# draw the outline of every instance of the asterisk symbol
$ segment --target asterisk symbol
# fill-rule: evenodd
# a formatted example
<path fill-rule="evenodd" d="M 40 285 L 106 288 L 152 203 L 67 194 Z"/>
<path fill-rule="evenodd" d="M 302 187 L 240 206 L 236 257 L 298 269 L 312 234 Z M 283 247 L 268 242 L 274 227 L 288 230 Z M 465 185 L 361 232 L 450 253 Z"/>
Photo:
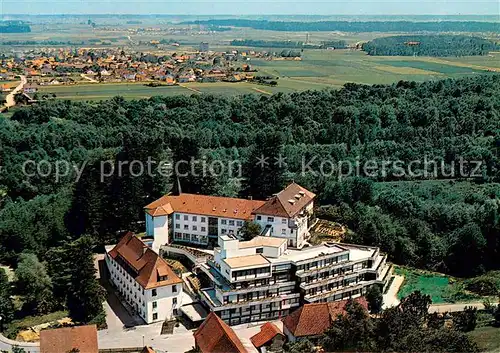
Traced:
<path fill-rule="evenodd" d="M 269 165 L 268 159 L 270 158 L 268 157 L 266 157 L 262 154 L 258 159 L 257 157 L 257 161 L 256 165 L 261 167 L 261 169 Z"/>
<path fill-rule="evenodd" d="M 275 161 L 275 163 L 273 163 L 279 167 L 279 168 L 284 167 L 288 166 L 287 165 L 286 161 L 286 157 L 284 157 L 281 153 L 277 156 L 279 157 L 274 157 Z"/>

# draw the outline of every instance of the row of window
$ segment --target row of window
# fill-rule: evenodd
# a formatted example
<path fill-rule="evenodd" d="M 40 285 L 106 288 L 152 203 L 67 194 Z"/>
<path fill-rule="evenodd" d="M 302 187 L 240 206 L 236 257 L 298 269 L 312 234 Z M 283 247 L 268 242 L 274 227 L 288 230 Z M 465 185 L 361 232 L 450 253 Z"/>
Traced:
<path fill-rule="evenodd" d="M 192 220 L 193 222 L 197 222 L 198 220 L 198 216 L 192 216 Z M 207 222 L 206 221 L 206 217 L 200 217 L 200 221 L 203 223 Z M 188 221 L 189 220 L 189 216 L 188 215 L 184 215 L 183 217 L 184 221 Z M 175 217 L 176 220 L 180 220 L 180 214 L 176 214 Z"/>
<path fill-rule="evenodd" d="M 239 220 L 231 220 L 221 219 L 221 224 L 224 225 L 235 226 L 235 225 L 239 227 L 243 226 L 243 221 Z M 198 220 L 198 216 L 191 216 L 191 221 L 193 222 L 197 222 Z M 206 223 L 206 217 L 200 217 L 200 222 L 202 223 Z M 185 221 L 189 221 L 189 216 L 184 214 L 183 219 Z M 180 215 L 176 213 L 175 218 L 176 220 L 180 220 Z M 176 224 L 176 228 L 179 228 L 179 225 Z M 193 230 L 197 230 L 194 227 Z M 202 231 L 203 229 L 205 227 L 202 227 Z M 287 221 L 283 222 L 286 223 L 286 222 Z M 186 227 L 186 226 L 187 225 L 183 226 Z M 184 228 L 187 229 L 189 228 Z"/>
<path fill-rule="evenodd" d="M 193 231 L 197 231 L 198 229 L 197 225 L 192 225 L 192 229 Z M 206 232 L 206 228 L 205 226 L 201 226 L 200 229 L 201 232 Z M 187 224 L 185 224 L 183 228 L 185 230 L 189 230 L 189 225 Z M 176 223 L 175 226 L 176 229 L 180 229 L 180 224 Z"/>
<path fill-rule="evenodd" d="M 274 223 L 274 217 L 267 217 L 267 223 Z M 287 220 L 286 218 L 282 218 L 281 223 L 283 224 L 287 224 Z M 256 217 L 257 221 L 261 221 L 262 220 L 262 216 L 259 215 Z"/>
<path fill-rule="evenodd" d="M 179 241 L 194 242 L 203 243 L 207 243 L 207 236 L 205 235 L 190 234 L 186 233 L 175 232 L 174 235 L 174 239 Z"/>

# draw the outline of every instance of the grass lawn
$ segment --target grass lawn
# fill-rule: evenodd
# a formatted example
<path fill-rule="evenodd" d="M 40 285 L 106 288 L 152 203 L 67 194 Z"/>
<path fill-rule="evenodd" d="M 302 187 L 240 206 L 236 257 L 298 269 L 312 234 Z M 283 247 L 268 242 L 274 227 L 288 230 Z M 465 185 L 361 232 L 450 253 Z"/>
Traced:
<path fill-rule="evenodd" d="M 14 320 L 9 324 L 6 327 L 3 333 L 7 338 L 15 339 L 19 331 L 27 328 L 39 325 L 56 321 L 68 316 L 68 311 L 59 311 L 40 316 L 28 316 L 24 318 L 20 319 Z"/>
<path fill-rule="evenodd" d="M 500 352 L 500 328 L 497 328 L 489 326 L 480 327 L 469 333 L 469 336 L 473 338 L 477 343 L 480 347 L 481 351 L 489 353 Z"/>
<path fill-rule="evenodd" d="M 473 300 L 480 301 L 481 297 L 475 294 L 466 292 L 463 287 L 463 282 L 442 274 L 425 271 L 403 267 L 396 266 L 395 273 L 399 275 L 403 275 L 405 279 L 398 293 L 399 300 L 415 291 L 421 291 L 422 293 L 430 295 L 433 304 L 475 301 Z"/>

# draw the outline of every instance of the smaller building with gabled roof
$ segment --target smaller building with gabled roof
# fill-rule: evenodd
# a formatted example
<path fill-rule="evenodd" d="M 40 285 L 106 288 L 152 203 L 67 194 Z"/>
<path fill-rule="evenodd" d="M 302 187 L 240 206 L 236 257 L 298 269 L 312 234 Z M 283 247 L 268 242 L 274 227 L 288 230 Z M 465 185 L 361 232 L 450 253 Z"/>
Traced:
<path fill-rule="evenodd" d="M 260 332 L 250 338 L 252 344 L 262 352 L 277 352 L 282 351 L 284 343 L 285 337 L 281 331 L 273 322 L 268 322 L 260 327 Z"/>
<path fill-rule="evenodd" d="M 283 330 L 289 341 L 294 342 L 298 339 L 305 338 L 312 340 L 322 336 L 323 333 L 330 328 L 339 315 L 345 314 L 345 307 L 349 300 L 343 300 L 334 302 L 325 302 L 305 304 L 283 319 Z M 369 307 L 365 297 L 358 297 L 353 300 L 359 303 L 366 309 Z"/>
<path fill-rule="evenodd" d="M 241 341 L 232 329 L 214 313 L 212 311 L 194 334 L 195 342 L 196 347 L 203 353 L 248 353 Z"/>
<path fill-rule="evenodd" d="M 166 261 L 162 258 L 133 233 L 129 232 L 115 246 L 107 247 L 106 263 L 109 270 L 111 283 L 115 286 L 123 301 L 129 305 L 146 323 L 168 320 L 175 316 L 179 315 L 178 310 L 182 304 L 182 279 L 176 275 Z"/>
<path fill-rule="evenodd" d="M 96 325 L 87 325 L 85 326 L 69 327 L 54 329 L 48 329 L 40 331 L 40 353 L 70 352 L 73 350 L 83 353 L 98 353 L 98 348 L 97 329 Z"/>

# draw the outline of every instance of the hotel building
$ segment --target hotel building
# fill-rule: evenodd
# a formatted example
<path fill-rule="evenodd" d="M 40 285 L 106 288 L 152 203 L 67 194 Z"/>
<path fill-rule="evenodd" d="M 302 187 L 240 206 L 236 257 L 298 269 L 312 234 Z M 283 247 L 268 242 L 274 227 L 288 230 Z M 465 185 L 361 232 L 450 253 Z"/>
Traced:
<path fill-rule="evenodd" d="M 152 242 L 152 248 L 158 253 L 161 246 L 172 242 L 211 247 L 217 246 L 219 236 L 226 235 L 237 235 L 245 221 L 254 221 L 260 225 L 262 230 L 262 235 L 277 237 L 285 239 L 289 247 L 300 248 L 304 246 L 309 235 L 309 218 L 312 214 L 314 194 L 297 184 L 293 183 L 266 201 L 252 200 L 181 193 L 180 195 L 166 195 L 145 207 L 146 219 L 146 234 Z"/>
<path fill-rule="evenodd" d="M 390 277 L 392 268 L 386 261 L 386 255 L 380 253 L 378 248 L 344 244 L 330 243 L 304 248 L 300 250 L 289 249 L 287 239 L 260 236 L 248 241 L 241 241 L 230 235 L 220 235 L 219 246 L 214 251 L 214 259 L 201 266 L 202 270 L 212 282 L 213 286 L 202 290 L 203 300 L 210 309 L 231 325 L 275 319 L 285 316 L 303 303 L 329 302 L 364 295 L 368 287 L 375 285 L 386 286 Z"/>

